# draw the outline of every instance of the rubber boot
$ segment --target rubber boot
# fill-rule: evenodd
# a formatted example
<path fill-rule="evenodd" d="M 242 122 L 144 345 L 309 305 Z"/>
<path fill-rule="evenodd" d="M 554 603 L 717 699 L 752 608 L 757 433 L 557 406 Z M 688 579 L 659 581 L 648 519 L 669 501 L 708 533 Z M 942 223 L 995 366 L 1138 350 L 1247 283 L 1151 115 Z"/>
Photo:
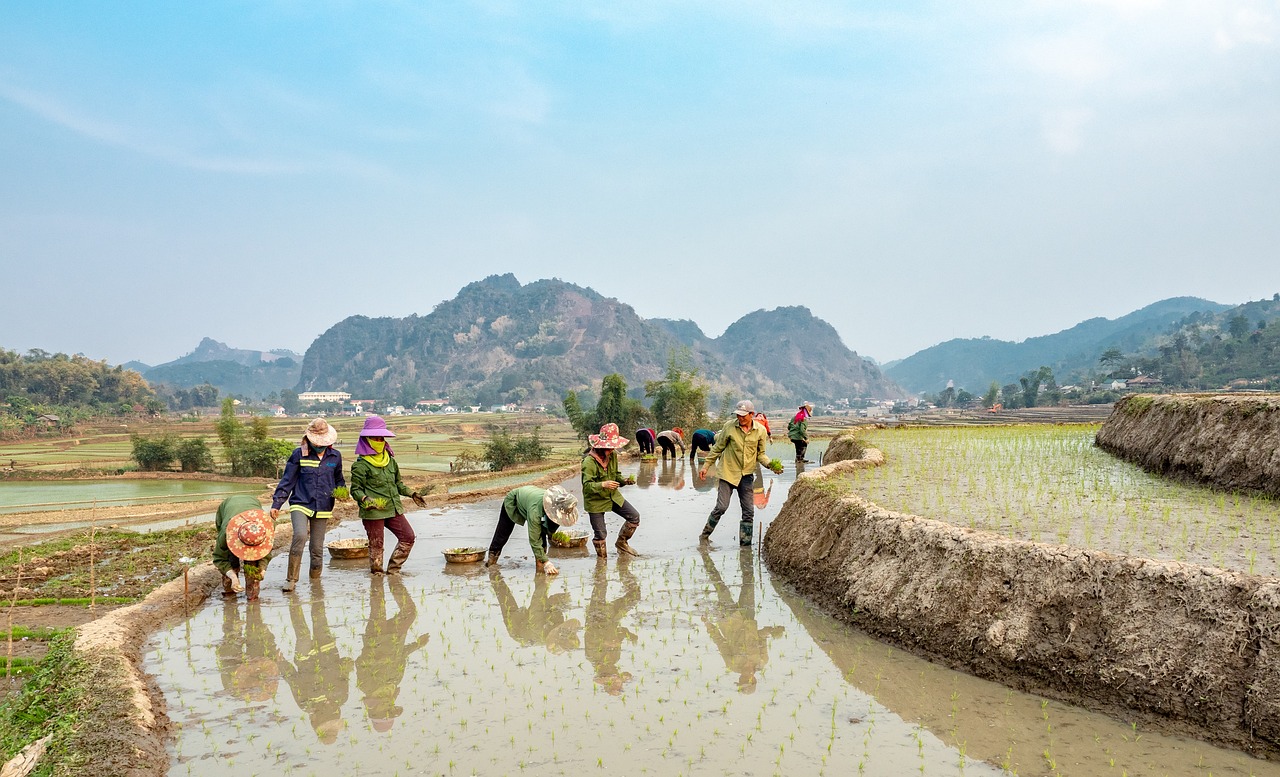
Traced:
<path fill-rule="evenodd" d="M 260 580 L 251 578 L 247 578 L 245 583 L 246 601 L 252 602 L 257 600 L 259 598 L 260 588 Z"/>
<path fill-rule="evenodd" d="M 222 595 L 225 597 L 233 597 L 236 593 L 232 585 L 230 578 L 224 574 L 222 578 Z"/>
<path fill-rule="evenodd" d="M 370 571 L 371 575 L 376 576 L 380 576 L 385 574 L 383 566 L 383 548 L 379 547 L 375 548 L 371 546 L 369 549 Z"/>
<path fill-rule="evenodd" d="M 300 575 L 301 560 L 300 556 L 295 558 L 291 555 L 288 562 L 286 582 L 282 588 L 283 592 L 293 592 Z"/>
<path fill-rule="evenodd" d="M 700 537 L 701 540 L 709 540 L 713 531 L 718 523 L 718 517 L 713 516 L 708 518 L 707 522 L 702 531 Z"/>
<path fill-rule="evenodd" d="M 309 570 L 309 578 L 313 581 L 320 579 L 322 575 L 323 565 L 316 566 L 311 566 Z"/>
<path fill-rule="evenodd" d="M 615 546 L 621 554 L 629 554 L 633 556 L 638 556 L 638 553 L 629 545 L 628 541 L 635 533 L 638 527 L 638 523 L 626 522 L 620 530 Z"/>
<path fill-rule="evenodd" d="M 387 574 L 399 574 L 401 569 L 411 552 L 413 545 L 409 543 L 398 542 L 393 551 L 388 562 L 387 569 Z"/>
<path fill-rule="evenodd" d="M 500 554 L 493 551 L 489 551 L 486 559 L 483 565 L 487 568 L 493 567 L 497 564 Z"/>
<path fill-rule="evenodd" d="M 739 543 L 741 547 L 751 547 L 753 536 L 754 521 L 750 522 L 740 522 Z"/>
<path fill-rule="evenodd" d="M 593 545 L 598 558 L 607 558 L 607 539 L 593 539 Z"/>

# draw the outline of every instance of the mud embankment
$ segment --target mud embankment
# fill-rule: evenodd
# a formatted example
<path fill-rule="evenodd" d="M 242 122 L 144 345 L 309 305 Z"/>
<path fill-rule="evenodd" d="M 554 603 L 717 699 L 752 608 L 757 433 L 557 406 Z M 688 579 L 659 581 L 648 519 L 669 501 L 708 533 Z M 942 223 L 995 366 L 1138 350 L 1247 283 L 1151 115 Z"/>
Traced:
<path fill-rule="evenodd" d="M 1096 436 L 1097 446 L 1156 473 L 1230 490 L 1248 490 L 1280 496 L 1280 395 L 1185 394 L 1181 395 L 1133 395 L 1120 400 Z"/>
<path fill-rule="evenodd" d="M 852 493 L 838 474 L 849 469 L 875 465 L 883 459 L 870 449 L 863 460 L 838 462 L 801 475 L 762 543 L 771 570 L 837 617 L 872 634 L 953 667 L 1024 690 L 1271 757 L 1280 756 L 1280 580 L 1174 562 L 1163 562 L 1011 539 L 1004 536 L 883 509 Z"/>

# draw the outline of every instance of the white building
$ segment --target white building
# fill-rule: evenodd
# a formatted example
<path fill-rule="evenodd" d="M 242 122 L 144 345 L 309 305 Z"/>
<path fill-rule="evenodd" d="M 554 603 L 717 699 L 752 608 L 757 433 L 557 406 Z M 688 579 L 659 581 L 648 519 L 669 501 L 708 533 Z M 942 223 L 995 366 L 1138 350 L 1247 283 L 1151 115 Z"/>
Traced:
<path fill-rule="evenodd" d="M 298 395 L 298 401 L 305 404 L 312 403 L 320 403 L 329 402 L 346 403 L 352 396 L 346 392 L 332 392 L 318 391 L 316 392 L 303 392 Z"/>

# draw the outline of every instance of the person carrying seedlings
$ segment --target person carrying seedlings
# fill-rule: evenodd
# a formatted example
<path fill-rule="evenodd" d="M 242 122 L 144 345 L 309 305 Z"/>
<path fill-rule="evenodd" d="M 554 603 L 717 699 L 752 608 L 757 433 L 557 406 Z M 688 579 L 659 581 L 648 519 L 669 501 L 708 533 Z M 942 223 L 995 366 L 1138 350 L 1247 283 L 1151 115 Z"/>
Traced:
<path fill-rule="evenodd" d="M 246 601 L 258 600 L 261 582 L 273 544 L 274 526 L 263 511 L 257 498 L 246 495 L 233 495 L 222 501 L 215 514 L 216 538 L 213 550 L 213 563 L 222 575 L 223 596 L 230 597 L 241 591 L 246 591 Z M 244 582 L 239 578 L 243 571 Z"/>
<path fill-rule="evenodd" d="M 412 527 L 404 515 L 400 496 L 408 496 L 420 507 L 426 507 L 420 492 L 409 489 L 402 481 L 399 468 L 387 438 L 395 437 L 395 433 L 387 428 L 384 420 L 377 416 L 368 416 L 360 433 L 356 449 L 357 459 L 351 470 L 351 495 L 359 508 L 359 515 L 368 538 L 371 575 L 398 574 L 410 553 L 416 537 Z M 390 530 L 398 541 L 384 570 L 383 562 L 385 530 Z"/>
<path fill-rule="evenodd" d="M 704 429 L 698 429 L 693 433 L 690 442 L 689 462 L 693 462 L 698 451 L 709 452 L 715 441 L 715 433 L 710 430 Z"/>
<path fill-rule="evenodd" d="M 312 579 L 320 578 L 323 564 L 323 550 L 327 521 L 332 517 L 335 500 L 334 488 L 345 488 L 341 454 L 334 446 L 337 439 L 337 431 L 322 418 L 317 418 L 309 424 L 300 444 L 289 457 L 272 499 L 271 518 L 276 520 L 283 506 L 289 512 L 293 530 L 284 592 L 293 591 L 299 578 L 304 549 L 310 546 L 310 575 Z"/>
<path fill-rule="evenodd" d="M 685 449 L 683 435 L 683 431 L 679 426 L 675 428 L 661 432 L 657 435 L 657 441 L 662 450 L 662 457 L 665 461 L 669 453 L 673 459 L 677 458 L 675 452 L 676 447 L 679 446 L 680 450 L 680 457 L 683 457 Z"/>
<path fill-rule="evenodd" d="M 709 539 L 721 516 L 727 511 L 732 492 L 737 492 L 741 509 L 739 540 L 741 546 L 751 546 L 754 525 L 753 476 L 752 472 L 757 464 L 767 466 L 771 463 L 766 451 L 766 436 L 764 427 L 755 420 L 753 403 L 748 400 L 737 402 L 735 412 L 736 419 L 729 422 L 723 428 L 698 473 L 699 480 L 705 479 L 709 467 L 719 459 L 718 472 L 719 476 L 717 501 L 701 534 L 703 540 Z"/>
<path fill-rule="evenodd" d="M 584 508 L 588 514 L 593 531 L 593 544 L 598 558 L 607 558 L 605 513 L 611 511 L 623 517 L 625 522 L 619 533 L 615 545 L 620 553 L 637 555 L 628 542 L 638 528 L 640 521 L 640 512 L 626 500 L 619 491 L 623 481 L 619 473 L 617 451 L 629 441 L 619 435 L 617 424 L 607 423 L 602 426 L 598 435 L 588 435 L 590 449 L 582 461 L 581 476 Z"/>
<path fill-rule="evenodd" d="M 797 463 L 813 463 L 804 457 L 808 445 L 807 420 L 812 414 L 813 406 L 811 402 L 805 402 L 799 406 L 798 411 L 788 424 L 788 436 L 795 446 Z"/>
<path fill-rule="evenodd" d="M 547 547 L 551 536 L 562 527 L 572 527 L 578 519 L 576 498 L 562 487 L 557 485 L 544 490 L 535 486 L 523 486 L 510 490 L 504 498 L 484 567 L 493 567 L 497 562 L 506 543 L 517 524 L 526 526 L 530 545 L 536 560 L 536 572 L 551 575 L 558 575 L 558 570 L 547 556 Z"/>
<path fill-rule="evenodd" d="M 655 454 L 655 431 L 650 428 L 642 428 L 635 431 L 637 444 L 639 445 L 641 456 Z"/>

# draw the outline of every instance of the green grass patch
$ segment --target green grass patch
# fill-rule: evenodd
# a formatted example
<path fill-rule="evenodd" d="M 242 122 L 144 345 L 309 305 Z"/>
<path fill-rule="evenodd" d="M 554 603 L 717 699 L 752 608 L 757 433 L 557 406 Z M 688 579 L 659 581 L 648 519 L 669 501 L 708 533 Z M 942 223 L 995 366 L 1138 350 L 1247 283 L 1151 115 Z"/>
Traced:
<path fill-rule="evenodd" d="M 21 676 L 33 673 L 36 668 L 38 662 L 34 659 L 19 657 L 15 657 L 11 659 L 4 657 L 0 657 L 0 676 Z"/>
<path fill-rule="evenodd" d="M 14 640 L 30 640 L 45 641 L 53 639 L 69 631 L 69 628 L 58 628 L 15 626 L 10 631 L 0 631 L 0 641 L 5 641 L 10 638 Z"/>
<path fill-rule="evenodd" d="M 0 761 L 6 761 L 28 744 L 48 734 L 53 734 L 48 753 L 33 775 L 52 774 L 53 753 L 63 751 L 76 725 L 92 684 L 88 666 L 73 652 L 74 635 L 68 634 L 53 641 L 47 654 L 27 675 L 28 679 L 19 693 L 0 706 Z"/>
<path fill-rule="evenodd" d="M 93 599 L 86 597 L 70 597 L 66 598 L 48 597 L 21 599 L 11 603 L 15 606 L 43 606 L 50 605 L 73 606 L 87 606 L 92 602 L 98 604 L 125 604 L 137 601 L 137 597 L 122 597 L 100 596 Z"/>

